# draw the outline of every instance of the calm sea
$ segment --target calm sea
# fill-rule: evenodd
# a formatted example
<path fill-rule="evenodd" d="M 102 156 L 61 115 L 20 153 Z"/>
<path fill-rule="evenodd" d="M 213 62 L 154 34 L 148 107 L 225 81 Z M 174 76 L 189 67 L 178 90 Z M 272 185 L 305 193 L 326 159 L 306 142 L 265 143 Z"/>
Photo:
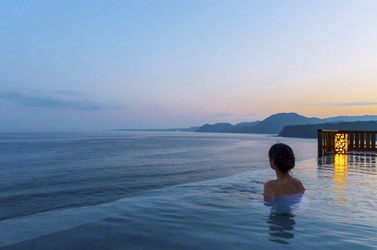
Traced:
<path fill-rule="evenodd" d="M 116 132 L 97 132 L 99 133 L 0 134 L 0 248 L 9 249 L 250 249 L 293 248 L 297 249 L 342 248 L 359 248 L 372 249 L 377 243 L 377 207 L 374 195 L 377 185 L 375 156 L 346 156 L 316 160 L 316 140 L 282 138 L 266 135 L 192 133 Z M 290 144 L 296 153 L 297 165 L 292 174 L 301 178 L 307 189 L 306 195 L 287 214 L 276 213 L 276 208 L 265 206 L 262 199 L 263 183 L 274 177 L 274 173 L 268 166 L 267 154 L 269 147 L 278 141 Z"/>

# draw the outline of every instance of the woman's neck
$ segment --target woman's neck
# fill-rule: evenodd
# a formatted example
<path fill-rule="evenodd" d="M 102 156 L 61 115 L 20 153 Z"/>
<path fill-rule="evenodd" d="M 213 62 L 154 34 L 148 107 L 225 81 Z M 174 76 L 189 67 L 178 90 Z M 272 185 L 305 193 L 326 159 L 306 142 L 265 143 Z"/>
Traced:
<path fill-rule="evenodd" d="M 277 170 L 274 171 L 276 171 L 276 175 L 277 179 L 284 179 L 292 176 L 290 174 L 289 172 L 283 173 L 281 171 Z"/>

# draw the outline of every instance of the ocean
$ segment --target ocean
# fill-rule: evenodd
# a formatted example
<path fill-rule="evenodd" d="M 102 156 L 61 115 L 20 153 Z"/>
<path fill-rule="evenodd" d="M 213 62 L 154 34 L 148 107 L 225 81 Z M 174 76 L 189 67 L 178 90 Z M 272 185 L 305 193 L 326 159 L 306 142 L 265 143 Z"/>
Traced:
<path fill-rule="evenodd" d="M 377 242 L 377 207 L 374 195 L 376 186 L 376 160 L 374 156 L 343 156 L 316 158 L 317 142 L 311 139 L 280 138 L 273 135 L 161 132 L 108 132 L 86 133 L 50 133 L 0 134 L 0 249 L 260 249 L 283 248 L 297 249 L 340 248 L 354 248 L 373 249 Z M 301 200 L 286 213 L 277 213 L 274 207 L 266 206 L 263 201 L 263 183 L 275 177 L 269 166 L 267 154 L 269 147 L 277 142 L 284 142 L 292 147 L 296 155 L 296 166 L 292 173 L 301 179 L 307 190 Z"/>

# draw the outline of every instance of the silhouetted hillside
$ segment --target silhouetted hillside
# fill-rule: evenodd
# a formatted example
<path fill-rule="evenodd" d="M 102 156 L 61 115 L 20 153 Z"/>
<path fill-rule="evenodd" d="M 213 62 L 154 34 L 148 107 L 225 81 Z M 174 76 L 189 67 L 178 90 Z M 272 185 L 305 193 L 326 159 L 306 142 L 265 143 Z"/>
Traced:
<path fill-rule="evenodd" d="M 377 131 L 377 121 L 358 121 L 356 122 L 352 122 L 330 123 L 319 124 L 305 125 L 289 125 L 283 128 L 283 129 L 279 134 L 279 136 L 285 137 L 308 138 L 317 138 L 317 129 L 342 130 L 348 130 L 371 131 Z"/>
<path fill-rule="evenodd" d="M 239 133 L 248 133 L 249 129 L 255 126 L 261 122 L 262 121 L 256 121 L 252 122 L 245 122 L 239 123 L 235 125 L 234 126 L 234 132 Z"/>
<path fill-rule="evenodd" d="M 372 120 L 377 121 L 377 115 L 349 116 L 343 116 L 331 117 L 322 119 L 314 117 L 310 118 L 294 113 L 279 113 L 270 116 L 262 121 L 244 122 L 233 125 L 229 123 L 217 123 L 212 125 L 208 124 L 199 127 L 181 128 L 159 129 L 116 129 L 116 131 L 165 131 L 169 132 L 173 131 L 190 132 L 206 132 L 229 133 L 249 133 L 272 134 L 280 134 L 285 127 L 291 125 L 300 125 L 323 124 L 338 124 L 346 122 L 363 121 L 370 121 Z M 308 135 L 309 132 L 288 131 L 290 132 L 283 131 L 293 137 L 300 137 L 304 136 L 307 138 L 315 138 Z M 313 127 L 315 132 L 317 127 Z"/>
<path fill-rule="evenodd" d="M 217 124 L 209 125 L 211 124 L 206 124 L 201 127 L 196 131 L 198 132 L 232 132 L 232 131 L 234 127 L 232 124 L 228 123 L 215 123 Z"/>
<path fill-rule="evenodd" d="M 300 115 L 296 113 L 280 113 L 272 115 L 256 125 L 248 130 L 249 133 L 253 133 L 274 134 L 278 134 L 285 126 L 289 125 L 310 124 L 321 123 L 322 121 L 321 119 L 317 118 L 308 118 L 304 116 Z"/>
<path fill-rule="evenodd" d="M 326 123 L 341 122 L 346 122 L 363 121 L 377 121 L 377 115 L 364 115 L 362 116 L 339 116 L 326 118 L 322 119 L 322 123 Z"/>
<path fill-rule="evenodd" d="M 279 113 L 270 116 L 263 121 L 249 122 L 240 123 L 233 126 L 229 123 L 219 123 L 211 125 L 207 124 L 204 125 L 197 130 L 197 132 L 208 132 L 231 133 L 250 133 L 273 134 L 278 134 L 282 131 L 284 127 L 291 125 L 300 125 L 323 124 L 334 124 L 347 122 L 377 120 L 377 116 L 372 115 L 356 116 L 343 116 L 331 117 L 322 119 L 314 117 L 310 118 L 300 115 L 296 113 Z"/>
<path fill-rule="evenodd" d="M 252 127 L 259 123 L 261 121 L 257 121 L 253 122 L 247 122 L 239 123 L 235 125 L 233 125 L 229 123 L 217 123 L 212 125 L 208 124 L 206 124 L 201 127 L 196 131 L 199 132 L 205 132 L 232 133 L 247 133 L 247 130 Z"/>

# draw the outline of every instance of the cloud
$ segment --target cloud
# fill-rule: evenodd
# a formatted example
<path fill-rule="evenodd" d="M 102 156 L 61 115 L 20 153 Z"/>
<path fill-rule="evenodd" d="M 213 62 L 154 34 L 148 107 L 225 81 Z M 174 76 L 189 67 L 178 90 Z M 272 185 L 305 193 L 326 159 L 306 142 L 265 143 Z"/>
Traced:
<path fill-rule="evenodd" d="M 59 90 L 55 91 L 50 92 L 56 94 L 60 95 L 75 96 L 82 96 L 82 94 L 78 92 L 69 90 Z"/>
<path fill-rule="evenodd" d="M 321 103 L 305 105 L 297 105 L 300 106 L 370 106 L 377 105 L 377 102 L 343 102 L 339 103 Z"/>
<path fill-rule="evenodd" d="M 108 106 L 101 103 L 95 102 L 88 100 L 80 100 L 64 99 L 41 95 L 37 95 L 23 94 L 19 92 L 15 91 L 4 91 L 0 93 L 0 99 L 6 100 L 15 103 L 29 107 L 45 108 L 57 110 L 67 109 L 71 110 L 92 111 L 97 111 L 107 109 L 119 109 L 122 107 L 119 105 Z"/>

